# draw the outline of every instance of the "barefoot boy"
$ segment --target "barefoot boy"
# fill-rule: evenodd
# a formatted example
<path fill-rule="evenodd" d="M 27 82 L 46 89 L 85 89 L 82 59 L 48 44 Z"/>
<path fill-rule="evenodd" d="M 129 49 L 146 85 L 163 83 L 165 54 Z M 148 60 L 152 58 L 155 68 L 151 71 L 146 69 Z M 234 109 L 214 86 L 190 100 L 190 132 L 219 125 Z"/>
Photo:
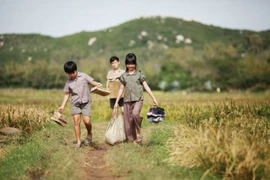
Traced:
<path fill-rule="evenodd" d="M 72 61 L 69 61 L 64 64 L 64 70 L 68 76 L 69 77 L 65 84 L 64 91 L 65 93 L 63 101 L 61 106 L 58 110 L 61 114 L 64 110 L 64 108 L 70 96 L 71 96 L 70 102 L 71 100 L 72 109 L 71 113 L 73 117 L 74 123 L 74 129 L 77 142 L 78 143 L 74 146 L 76 147 L 80 147 L 81 145 L 81 137 L 80 139 L 81 133 L 80 125 L 81 123 L 81 114 L 85 126 L 87 130 L 87 136 L 84 142 L 85 145 L 89 145 L 92 139 L 92 135 L 91 112 L 91 104 L 92 100 L 91 95 L 89 88 L 89 84 L 100 87 L 103 85 L 101 83 L 94 81 L 94 79 L 88 75 L 82 72 L 78 72 L 76 63 Z"/>

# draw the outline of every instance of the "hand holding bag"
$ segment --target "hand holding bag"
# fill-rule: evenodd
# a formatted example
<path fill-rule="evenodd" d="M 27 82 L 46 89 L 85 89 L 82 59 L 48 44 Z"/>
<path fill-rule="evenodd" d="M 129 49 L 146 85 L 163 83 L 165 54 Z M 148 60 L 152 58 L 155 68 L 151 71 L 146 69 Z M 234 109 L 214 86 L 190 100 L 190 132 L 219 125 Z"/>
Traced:
<path fill-rule="evenodd" d="M 126 139 L 124 124 L 124 120 L 121 112 L 119 114 L 117 109 L 114 109 L 113 114 L 113 116 L 110 121 L 107 127 L 105 134 L 105 142 L 111 145 L 113 145 L 117 143 L 124 142 Z"/>
<path fill-rule="evenodd" d="M 155 108 L 150 108 L 148 112 L 147 111 L 147 116 L 148 122 L 152 123 L 156 123 L 163 122 L 165 118 L 166 115 L 165 110 L 164 108 L 158 107 L 153 107 Z"/>

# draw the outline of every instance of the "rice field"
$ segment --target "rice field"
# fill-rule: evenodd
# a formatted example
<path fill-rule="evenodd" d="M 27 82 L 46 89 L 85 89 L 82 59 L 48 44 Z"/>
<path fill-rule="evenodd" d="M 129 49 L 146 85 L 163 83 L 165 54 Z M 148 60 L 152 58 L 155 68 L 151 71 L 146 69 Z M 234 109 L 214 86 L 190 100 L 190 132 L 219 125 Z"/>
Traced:
<path fill-rule="evenodd" d="M 270 91 L 259 93 L 237 92 L 209 93 L 187 93 L 183 91 L 170 93 L 158 92 L 154 92 L 160 107 L 164 108 L 166 112 L 166 120 L 157 126 L 147 122 L 146 113 L 152 106 L 149 96 L 145 93 L 145 101 L 141 114 L 144 116 L 143 127 L 148 135 L 147 145 L 153 147 L 151 149 L 154 160 L 159 162 L 160 166 L 165 166 L 176 174 L 166 178 L 176 179 L 178 172 L 171 170 L 176 168 L 195 169 L 200 169 L 202 172 L 199 179 L 207 179 L 208 175 L 213 175 L 222 179 L 270 179 Z M 63 96 L 62 90 L 4 89 L 0 89 L 0 128 L 5 127 L 15 127 L 26 133 L 30 133 L 46 128 L 46 124 L 50 121 L 50 117 L 54 111 L 61 105 Z M 112 113 L 109 107 L 108 98 L 93 94 L 92 113 L 92 120 L 94 123 L 108 121 Z M 118 166 L 118 171 L 124 171 L 129 165 L 120 165 L 121 159 L 117 159 L 117 155 L 123 147 L 119 146 L 111 150 L 108 155 L 113 162 L 108 162 Z M 69 103 L 65 110 L 64 115 L 71 120 Z M 141 150 L 142 155 L 149 152 L 149 146 Z M 162 143 L 156 143 L 161 139 Z M 145 172 L 147 167 L 143 167 Z M 143 177 L 148 175 L 143 175 L 139 179 Z"/>

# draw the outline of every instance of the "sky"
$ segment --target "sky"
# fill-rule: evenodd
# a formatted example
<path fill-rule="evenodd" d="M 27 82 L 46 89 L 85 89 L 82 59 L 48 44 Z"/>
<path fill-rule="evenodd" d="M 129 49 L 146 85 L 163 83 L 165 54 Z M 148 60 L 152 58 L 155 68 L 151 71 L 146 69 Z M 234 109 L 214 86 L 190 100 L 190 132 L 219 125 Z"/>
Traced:
<path fill-rule="evenodd" d="M 204 24 L 218 26 L 223 28 L 236 29 L 241 29 L 257 31 L 270 30 L 270 0 L 0 0 L 0 35 L 13 33 L 20 34 L 27 34 L 34 33 L 56 37 L 60 37 L 84 31 L 88 32 L 101 30 L 116 26 L 131 20 L 146 16 L 161 16 L 196 20 Z"/>

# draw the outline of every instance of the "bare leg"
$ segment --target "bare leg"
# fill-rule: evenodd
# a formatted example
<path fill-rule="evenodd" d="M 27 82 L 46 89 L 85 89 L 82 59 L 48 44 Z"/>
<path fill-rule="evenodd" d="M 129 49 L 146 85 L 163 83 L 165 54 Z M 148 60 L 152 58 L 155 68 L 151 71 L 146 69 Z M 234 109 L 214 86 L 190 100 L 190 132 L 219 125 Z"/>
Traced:
<path fill-rule="evenodd" d="M 87 130 L 87 137 L 88 139 L 92 139 L 92 130 L 91 117 L 87 116 L 83 116 L 83 121 Z"/>
<path fill-rule="evenodd" d="M 80 124 L 80 114 L 77 114 L 73 116 L 74 122 L 74 129 L 77 142 L 77 144 L 81 144 L 81 141 L 80 137 L 81 133 Z"/>

